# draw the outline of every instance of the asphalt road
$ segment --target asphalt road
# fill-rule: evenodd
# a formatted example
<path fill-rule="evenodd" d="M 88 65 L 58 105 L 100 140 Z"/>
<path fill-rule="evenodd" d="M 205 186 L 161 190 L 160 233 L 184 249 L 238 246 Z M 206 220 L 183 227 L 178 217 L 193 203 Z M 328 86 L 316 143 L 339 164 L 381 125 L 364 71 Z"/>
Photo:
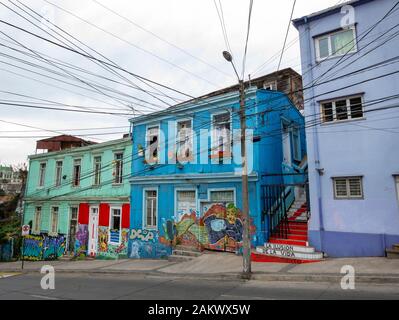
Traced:
<path fill-rule="evenodd" d="M 57 274 L 55 278 L 55 290 L 43 290 L 40 285 L 42 274 L 24 274 L 0 279 L 0 300 L 19 299 L 55 300 L 72 299 L 126 299 L 182 300 L 186 299 L 203 300 L 244 300 L 307 299 L 392 299 L 399 300 L 399 284 L 383 285 L 376 285 L 358 284 L 355 290 L 342 290 L 339 284 L 317 283 L 298 283 L 251 281 L 234 281 L 178 279 L 171 279 L 156 277 L 144 277 L 136 275 L 62 274 Z"/>

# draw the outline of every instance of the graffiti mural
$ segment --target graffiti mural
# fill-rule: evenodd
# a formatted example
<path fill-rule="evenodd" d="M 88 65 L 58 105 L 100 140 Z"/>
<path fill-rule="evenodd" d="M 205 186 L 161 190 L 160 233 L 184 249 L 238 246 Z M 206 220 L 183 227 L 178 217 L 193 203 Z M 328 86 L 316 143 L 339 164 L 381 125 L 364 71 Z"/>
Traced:
<path fill-rule="evenodd" d="M 130 235 L 129 258 L 136 259 L 160 259 L 168 257 L 172 252 L 171 242 L 163 238 L 159 237 L 158 233 L 155 231 L 140 229 L 132 229 Z"/>
<path fill-rule="evenodd" d="M 107 227 L 99 227 L 99 234 L 98 238 L 99 240 L 98 245 L 98 249 L 97 258 L 102 259 L 112 259 L 127 258 L 128 254 L 129 229 L 122 229 L 120 236 L 120 244 L 113 244 L 110 240 L 109 233 L 110 235 L 110 229 Z M 119 238 L 119 232 L 118 234 L 118 240 Z"/>
<path fill-rule="evenodd" d="M 108 250 L 109 229 L 108 227 L 107 227 L 99 227 L 98 230 L 98 253 L 106 253 Z"/>
<path fill-rule="evenodd" d="M 88 235 L 89 237 L 88 229 L 88 225 L 80 224 L 79 223 L 78 229 L 76 235 L 74 251 L 75 253 L 75 257 L 83 256 L 87 254 L 88 244 Z"/>
<path fill-rule="evenodd" d="M 65 253 L 66 243 L 66 238 L 64 235 L 60 235 L 57 237 L 53 237 L 45 235 L 36 236 L 34 235 L 28 235 L 30 236 L 25 236 L 23 248 L 23 256 L 24 260 L 32 261 L 49 260 L 54 260 L 60 257 Z"/>
<path fill-rule="evenodd" d="M 64 255 L 66 248 L 66 237 L 62 235 L 61 235 L 57 237 L 52 237 L 46 236 L 44 237 L 43 242 L 42 259 L 45 260 L 55 260 L 63 255 Z"/>
<path fill-rule="evenodd" d="M 13 257 L 13 239 L 10 239 L 10 240 L 2 244 L 0 244 L 0 261 L 11 261 Z"/>
<path fill-rule="evenodd" d="M 242 247 L 243 225 L 243 219 L 241 211 L 232 204 L 227 205 L 216 203 L 204 203 L 202 209 L 202 214 L 200 217 L 196 211 L 181 216 L 180 221 L 174 222 L 170 220 L 166 221 L 163 225 L 165 235 L 165 239 L 173 243 L 173 245 L 182 245 L 195 247 L 202 250 L 206 249 L 239 253 Z M 255 234 L 255 228 L 251 222 L 251 234 Z M 173 222 L 173 228 L 170 226 Z"/>

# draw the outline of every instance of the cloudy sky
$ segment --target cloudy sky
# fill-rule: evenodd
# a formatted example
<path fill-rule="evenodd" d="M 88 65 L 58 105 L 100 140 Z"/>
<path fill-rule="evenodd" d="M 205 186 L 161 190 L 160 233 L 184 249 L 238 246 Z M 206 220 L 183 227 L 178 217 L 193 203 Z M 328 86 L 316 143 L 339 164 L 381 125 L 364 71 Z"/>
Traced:
<path fill-rule="evenodd" d="M 62 133 L 74 134 L 98 142 L 118 138 L 128 131 L 128 119 L 135 108 L 135 114 L 161 109 L 187 98 L 174 92 L 155 86 L 150 87 L 125 71 L 130 72 L 163 84 L 192 96 L 197 96 L 234 84 L 236 80 L 231 67 L 223 58 L 221 54 L 226 47 L 214 0 L 26 0 L 1 0 L 0 14 L 1 20 L 33 33 L 29 34 L 9 25 L 0 22 L 0 164 L 15 164 L 26 162 L 27 155 L 35 152 L 35 141 L 41 138 Z M 254 77 L 275 71 L 279 60 L 278 53 L 282 47 L 293 0 L 282 0 L 277 2 L 254 0 L 251 29 L 245 74 Z M 239 72 L 241 72 L 247 25 L 249 0 L 221 0 L 229 43 Z M 282 67 L 291 67 L 300 72 L 300 61 L 297 31 L 292 26 L 288 40 L 289 49 L 284 54 Z M 298 0 L 293 17 L 300 17 L 336 4 L 339 0 Z M 112 72 L 104 65 L 40 39 L 32 34 L 42 37 L 116 65 L 122 69 Z M 103 112 L 105 114 L 82 113 L 22 107 L 17 105 L 44 107 Z M 106 113 L 121 113 L 114 116 Z M 45 19 L 51 21 L 54 25 L 47 23 Z"/>

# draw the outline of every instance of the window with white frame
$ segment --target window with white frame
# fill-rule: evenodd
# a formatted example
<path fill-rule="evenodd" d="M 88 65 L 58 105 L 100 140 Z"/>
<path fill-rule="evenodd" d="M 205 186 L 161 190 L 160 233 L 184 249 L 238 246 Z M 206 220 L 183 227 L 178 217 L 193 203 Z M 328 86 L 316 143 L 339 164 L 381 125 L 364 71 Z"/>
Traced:
<path fill-rule="evenodd" d="M 34 219 L 33 218 L 32 233 L 35 234 L 39 234 L 41 230 L 41 216 L 42 208 L 43 207 L 39 206 L 35 208 Z"/>
<path fill-rule="evenodd" d="M 110 224 L 110 242 L 113 243 L 118 244 L 120 243 L 121 233 L 121 208 L 111 208 L 111 212 L 110 219 L 111 219 Z"/>
<path fill-rule="evenodd" d="M 45 183 L 46 167 L 46 163 L 40 163 L 39 172 L 39 187 L 44 187 Z"/>
<path fill-rule="evenodd" d="M 94 159 L 94 179 L 93 183 L 95 186 L 99 186 L 101 183 L 101 175 L 102 163 L 101 165 L 102 160 L 101 156 L 95 156 Z"/>
<path fill-rule="evenodd" d="M 355 96 L 353 97 L 344 98 L 323 102 L 321 102 L 321 106 L 322 122 L 325 123 L 337 122 L 346 120 L 350 120 L 362 118 L 364 117 L 362 97 L 360 96 Z"/>
<path fill-rule="evenodd" d="M 276 91 L 277 89 L 277 83 L 276 81 L 272 81 L 270 82 L 266 82 L 263 84 L 263 88 L 270 91 Z"/>
<path fill-rule="evenodd" d="M 56 234 L 58 233 L 58 229 L 59 211 L 59 207 L 52 207 L 51 210 L 50 228 L 50 230 L 49 230 L 51 234 Z"/>
<path fill-rule="evenodd" d="M 210 200 L 211 202 L 230 203 L 235 203 L 234 194 L 234 190 L 211 190 L 210 193 Z"/>
<path fill-rule="evenodd" d="M 325 59 L 344 55 L 348 53 L 355 52 L 357 51 L 356 42 L 356 31 L 354 25 L 353 27 L 328 34 L 315 38 L 316 52 L 317 62 Z"/>
<path fill-rule="evenodd" d="M 192 124 L 192 120 L 183 120 L 177 122 L 177 135 L 176 139 L 177 159 L 179 161 L 188 161 L 192 160 L 193 150 L 193 141 Z"/>
<path fill-rule="evenodd" d="M 212 116 L 213 130 L 212 136 L 213 136 L 212 146 L 212 150 L 211 154 L 218 156 L 227 156 L 231 155 L 231 119 L 230 112 L 224 112 L 226 113 L 216 114 Z"/>
<path fill-rule="evenodd" d="M 334 195 L 336 199 L 363 199 L 363 181 L 362 177 L 337 177 L 333 178 L 334 188 Z"/>
<path fill-rule="evenodd" d="M 55 184 L 56 186 L 60 186 L 62 181 L 62 175 L 63 161 L 56 161 L 56 179 Z"/>
<path fill-rule="evenodd" d="M 145 190 L 145 201 L 144 205 L 145 215 L 144 219 L 145 223 L 145 228 L 150 229 L 156 228 L 157 226 L 157 190 Z"/>
<path fill-rule="evenodd" d="M 176 195 L 177 197 L 177 215 L 179 218 L 186 214 L 191 214 L 192 212 L 196 212 L 197 205 L 196 202 L 196 191 L 194 190 L 178 190 Z"/>
<path fill-rule="evenodd" d="M 75 159 L 73 165 L 73 179 L 72 183 L 74 187 L 76 187 L 80 186 L 81 168 L 81 159 Z"/>
<path fill-rule="evenodd" d="M 158 163 L 159 161 L 159 126 L 153 126 L 147 128 L 146 139 L 146 161 L 149 163 Z"/>
<path fill-rule="evenodd" d="M 123 182 L 123 153 L 115 153 L 114 158 L 115 167 L 114 176 L 114 184 L 122 184 Z"/>

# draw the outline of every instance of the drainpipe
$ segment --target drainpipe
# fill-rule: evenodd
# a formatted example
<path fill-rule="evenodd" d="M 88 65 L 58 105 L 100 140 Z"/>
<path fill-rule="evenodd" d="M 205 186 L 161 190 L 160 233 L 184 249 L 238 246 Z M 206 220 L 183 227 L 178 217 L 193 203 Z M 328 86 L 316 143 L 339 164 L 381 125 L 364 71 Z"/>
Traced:
<path fill-rule="evenodd" d="M 315 168 L 317 172 L 315 186 L 317 194 L 319 223 L 320 235 L 320 243 L 322 253 L 323 251 L 323 234 L 324 230 L 323 213 L 322 196 L 321 187 L 322 189 L 321 178 L 322 170 L 320 167 L 319 139 L 318 130 L 318 126 L 315 126 L 312 131 L 314 154 Z M 312 52 L 312 48 L 313 40 L 310 33 L 310 25 L 307 18 L 305 18 L 306 30 L 306 40 L 308 45 L 307 49 L 308 51 L 306 55 L 310 60 L 307 65 L 309 72 L 309 78 L 313 81 L 314 77 L 312 64 L 313 60 L 311 52 Z M 314 87 L 310 87 L 310 97 L 313 97 L 310 102 L 310 111 L 316 118 L 318 113 L 317 104 L 314 98 L 315 94 Z M 309 86 L 311 83 L 304 85 L 304 87 Z"/>

